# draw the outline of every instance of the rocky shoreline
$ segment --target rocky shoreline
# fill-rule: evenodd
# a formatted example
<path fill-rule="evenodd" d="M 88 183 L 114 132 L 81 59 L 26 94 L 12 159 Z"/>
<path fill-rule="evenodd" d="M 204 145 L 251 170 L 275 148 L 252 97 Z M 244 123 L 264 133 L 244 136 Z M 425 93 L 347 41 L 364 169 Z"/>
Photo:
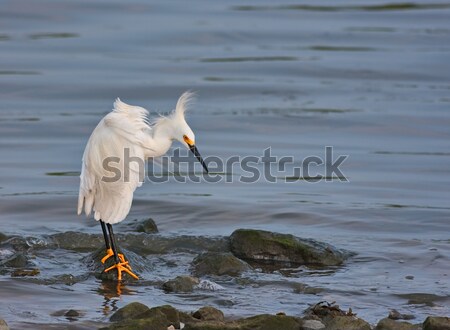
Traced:
<path fill-rule="evenodd" d="M 355 253 L 342 250 L 328 244 L 287 234 L 251 229 L 237 229 L 228 237 L 199 237 L 189 236 L 167 237 L 159 235 L 156 225 L 151 218 L 143 221 L 132 222 L 119 230 L 122 234 L 117 235 L 121 247 L 137 273 L 144 272 L 146 265 L 146 256 L 152 254 L 168 255 L 174 252 L 187 251 L 195 255 L 190 263 L 187 274 L 177 274 L 171 279 L 161 282 L 148 282 L 147 285 L 156 286 L 169 294 L 185 294 L 198 289 L 214 291 L 223 289 L 220 285 L 207 279 L 226 277 L 239 279 L 244 274 L 255 272 L 255 269 L 264 269 L 268 272 L 280 271 L 301 266 L 313 269 L 334 269 L 343 266 L 348 258 L 353 257 Z M 263 314 L 238 319 L 226 316 L 223 312 L 212 306 L 206 306 L 190 313 L 186 313 L 168 305 L 150 308 L 138 302 L 134 302 L 116 311 L 110 318 L 111 323 L 104 325 L 102 329 L 119 330 L 138 329 L 185 329 L 204 330 L 215 329 L 234 330 L 259 329 L 266 330 L 312 329 L 339 330 L 392 330 L 450 330 L 450 320 L 446 317 L 429 317 L 422 323 L 413 323 L 414 315 L 404 315 L 394 310 L 390 311 L 389 316 L 372 325 L 357 316 L 352 310 L 344 311 L 334 303 L 320 302 L 293 316 L 287 315 L 281 311 L 275 315 Z M 66 232 L 49 235 L 41 238 L 0 235 L 0 274 L 5 276 L 30 278 L 39 284 L 53 284 L 58 283 L 70 285 L 83 281 L 92 274 L 99 280 L 112 283 L 117 280 L 115 272 L 104 274 L 103 269 L 111 265 L 101 265 L 100 260 L 104 254 L 102 236 L 77 232 Z M 30 251 L 38 251 L 46 249 L 59 249 L 87 253 L 82 263 L 88 270 L 88 275 L 75 277 L 70 274 L 56 276 L 52 278 L 41 278 L 41 271 L 33 261 Z M 323 289 L 297 283 L 292 291 L 301 294 L 318 294 Z M 78 321 L 83 313 L 75 310 L 59 311 L 70 321 Z M 145 281 L 136 282 L 125 274 L 124 283 L 145 285 Z M 0 320 L 0 330 L 9 329 L 5 321 Z"/>
<path fill-rule="evenodd" d="M 402 315 L 394 310 L 385 318 L 379 321 L 377 325 L 373 327 L 367 322 L 357 316 L 351 310 L 345 311 L 341 310 L 338 305 L 321 302 L 307 309 L 302 317 L 290 316 L 280 312 L 275 315 L 263 314 L 245 318 L 235 319 L 227 319 L 222 311 L 211 306 L 205 306 L 192 313 L 182 312 L 169 305 L 165 305 L 151 308 L 138 302 L 133 302 L 121 308 L 110 317 L 110 324 L 99 330 L 171 330 L 179 329 L 192 330 L 321 330 L 434 330 L 450 330 L 450 319 L 446 317 L 428 317 L 423 324 L 415 324 L 404 320 L 410 317 L 406 315 Z"/>

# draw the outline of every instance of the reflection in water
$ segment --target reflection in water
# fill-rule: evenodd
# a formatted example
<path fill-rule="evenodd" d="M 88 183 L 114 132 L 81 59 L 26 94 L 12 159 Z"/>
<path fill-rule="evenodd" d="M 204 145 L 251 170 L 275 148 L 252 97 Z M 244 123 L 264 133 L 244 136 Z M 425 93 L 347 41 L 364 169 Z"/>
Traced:
<path fill-rule="evenodd" d="M 118 310 L 117 304 L 121 295 L 132 295 L 136 292 L 126 287 L 124 283 L 117 281 L 101 281 L 98 290 L 97 288 L 97 293 L 103 296 L 104 300 L 102 304 L 102 314 L 107 315 Z"/>

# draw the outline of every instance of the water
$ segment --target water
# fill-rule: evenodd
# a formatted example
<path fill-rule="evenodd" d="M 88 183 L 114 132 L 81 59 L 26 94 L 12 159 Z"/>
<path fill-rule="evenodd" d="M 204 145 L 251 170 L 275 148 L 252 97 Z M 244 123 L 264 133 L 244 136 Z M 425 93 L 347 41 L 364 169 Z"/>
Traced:
<path fill-rule="evenodd" d="M 179 183 L 172 179 L 164 184 L 146 184 L 136 192 L 130 219 L 153 216 L 163 235 L 229 235 L 234 229 L 242 227 L 268 229 L 313 238 L 359 253 L 343 267 L 331 273 L 298 272 L 295 276 L 259 273 L 246 275 L 250 284 L 237 285 L 233 280 L 217 280 L 227 290 L 186 295 L 165 295 L 156 284 L 132 287 L 130 293 L 112 298 L 99 282 L 91 277 L 72 286 L 35 284 L 31 281 L 2 276 L 0 314 L 14 328 L 37 328 L 37 324 L 70 322 L 64 318 L 51 316 L 57 310 L 73 308 L 84 311 L 79 326 L 105 321 L 110 310 L 136 300 L 152 305 L 170 303 L 188 312 L 207 303 L 217 306 L 233 317 L 281 310 L 296 316 L 311 303 L 334 300 L 373 323 L 385 316 L 392 307 L 415 315 L 420 323 L 427 315 L 449 315 L 449 246 L 450 100 L 450 1 L 420 1 L 408 4 L 382 1 L 352 2 L 281 2 L 257 1 L 197 2 L 99 1 L 8 1 L 2 6 L 0 32 L 0 205 L 1 233 L 36 237 L 70 230 L 98 234 L 101 228 L 93 221 L 75 215 L 80 161 L 87 138 L 102 116 L 110 110 L 115 97 L 162 113 L 173 108 L 178 96 L 187 89 L 197 91 L 199 98 L 188 117 L 203 156 L 261 155 L 269 145 L 276 156 L 294 156 L 297 162 L 310 155 L 324 156 L 326 146 L 333 146 L 335 155 L 350 155 L 341 168 L 350 182 L 331 181 L 312 184 L 303 180 L 286 183 L 282 174 L 275 183 Z M 35 261 L 41 270 L 40 280 L 64 273 L 84 274 L 83 254 L 52 249 L 39 252 Z M 156 282 L 187 271 L 194 254 L 173 254 L 160 257 L 178 260 L 176 270 L 158 269 L 158 256 L 149 256 L 150 269 L 144 279 Z M 410 304 L 404 294 L 423 293 L 437 295 L 434 304 Z M 298 282 L 325 289 L 316 295 L 293 294 L 292 285 Z M 235 176 L 243 173 L 236 167 Z"/>

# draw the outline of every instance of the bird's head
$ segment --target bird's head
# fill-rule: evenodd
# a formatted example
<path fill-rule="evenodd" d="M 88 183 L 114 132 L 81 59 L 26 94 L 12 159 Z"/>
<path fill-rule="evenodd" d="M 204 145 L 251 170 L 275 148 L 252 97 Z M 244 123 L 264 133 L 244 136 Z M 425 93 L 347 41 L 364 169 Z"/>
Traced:
<path fill-rule="evenodd" d="M 195 141 L 195 135 L 192 130 L 187 123 L 185 119 L 185 113 L 187 106 L 193 95 L 191 92 L 186 92 L 181 95 L 178 101 L 175 109 L 171 115 L 171 118 L 174 130 L 174 139 L 178 140 L 181 143 L 193 153 L 199 161 L 208 174 L 208 169 L 196 146 Z"/>

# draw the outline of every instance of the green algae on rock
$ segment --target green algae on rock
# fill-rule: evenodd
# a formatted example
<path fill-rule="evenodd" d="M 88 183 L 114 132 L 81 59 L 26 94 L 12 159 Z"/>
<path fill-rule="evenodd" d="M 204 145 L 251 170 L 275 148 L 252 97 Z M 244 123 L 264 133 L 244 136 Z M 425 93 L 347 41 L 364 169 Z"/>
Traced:
<path fill-rule="evenodd" d="M 295 265 L 328 266 L 337 266 L 342 264 L 348 255 L 328 244 L 308 239 L 304 239 L 288 234 L 283 234 L 260 230 L 246 229 L 238 229 L 232 233 L 230 237 L 231 245 L 231 252 L 240 259 L 256 262 Z"/>
<path fill-rule="evenodd" d="M 193 272 L 196 276 L 211 275 L 224 275 L 237 276 L 246 271 L 250 269 L 250 266 L 245 262 L 239 259 L 230 253 L 219 253 L 207 252 L 198 256 L 193 260 L 192 264 Z"/>
<path fill-rule="evenodd" d="M 191 276 L 183 275 L 182 276 L 178 276 L 175 278 L 164 283 L 162 287 L 164 291 L 169 292 L 177 293 L 182 292 L 192 292 L 195 286 L 199 284 L 199 279 Z"/>

